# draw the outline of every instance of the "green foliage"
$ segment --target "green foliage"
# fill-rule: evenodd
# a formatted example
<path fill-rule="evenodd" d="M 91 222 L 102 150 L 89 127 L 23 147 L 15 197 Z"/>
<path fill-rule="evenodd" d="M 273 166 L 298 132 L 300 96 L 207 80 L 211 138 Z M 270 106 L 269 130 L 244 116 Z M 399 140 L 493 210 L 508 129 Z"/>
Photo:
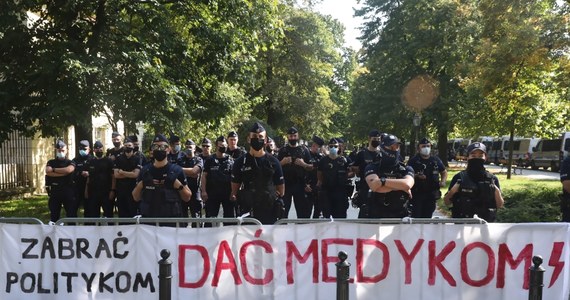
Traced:
<path fill-rule="evenodd" d="M 505 199 L 505 207 L 499 210 L 497 216 L 497 221 L 505 223 L 532 222 L 555 222 L 560 221 L 560 201 L 558 197 L 560 193 L 560 187 L 556 188 L 545 187 L 537 183 L 530 186 L 515 190 L 505 190 L 503 196 Z"/>

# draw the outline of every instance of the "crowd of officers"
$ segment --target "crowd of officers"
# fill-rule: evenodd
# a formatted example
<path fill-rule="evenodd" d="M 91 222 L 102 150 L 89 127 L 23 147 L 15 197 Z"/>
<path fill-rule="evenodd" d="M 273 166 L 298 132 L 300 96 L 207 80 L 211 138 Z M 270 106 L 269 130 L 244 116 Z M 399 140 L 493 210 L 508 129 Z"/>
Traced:
<path fill-rule="evenodd" d="M 84 140 L 79 142 L 79 155 L 72 160 L 67 159 L 67 146 L 62 140 L 55 143 L 57 157 L 49 161 L 45 169 L 52 223 L 60 219 L 61 206 L 65 209 L 67 217 L 76 217 L 80 204 L 84 209 L 84 217 L 113 217 L 116 210 L 122 219 L 139 215 L 146 217 L 217 217 L 222 206 L 224 218 L 247 216 L 256 218 L 264 224 L 273 224 L 277 220 L 288 216 L 291 205 L 295 205 L 298 218 L 346 218 L 350 202 L 359 212 L 359 218 L 431 218 L 436 208 L 436 200 L 441 198 L 440 188 L 445 187 L 447 172 L 441 160 L 431 153 L 432 142 L 425 138 L 420 140 L 416 154 L 405 164 L 400 152 L 400 142 L 396 136 L 373 130 L 368 133 L 368 145 L 347 155 L 342 138 L 330 138 L 327 144 L 323 138 L 313 136 L 309 147 L 301 144 L 298 130 L 294 126 L 287 130 L 287 143 L 278 149 L 261 124 L 256 122 L 249 130 L 246 140 L 248 151 L 238 145 L 238 135 L 234 130 L 212 142 L 205 137 L 199 147 L 190 139 L 184 141 L 173 135 L 168 138 L 159 134 L 153 138 L 148 157 L 142 153 L 136 136 L 123 137 L 115 132 L 112 137 L 114 147 L 106 151 L 99 140 L 94 143 Z M 504 205 L 498 179 L 484 168 L 485 146 L 480 143 L 469 144 L 467 168 L 454 177 L 444 199 L 446 204 L 452 206 L 452 217 L 470 218 L 476 215 L 488 221 L 494 221 L 496 209 Z"/>

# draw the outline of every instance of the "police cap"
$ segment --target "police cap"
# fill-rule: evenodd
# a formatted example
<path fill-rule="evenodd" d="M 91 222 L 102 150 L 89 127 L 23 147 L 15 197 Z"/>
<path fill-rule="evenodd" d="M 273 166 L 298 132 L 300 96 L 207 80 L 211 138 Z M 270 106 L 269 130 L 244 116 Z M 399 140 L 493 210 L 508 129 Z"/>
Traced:
<path fill-rule="evenodd" d="M 55 148 L 57 149 L 61 149 L 67 146 L 66 145 L 62 140 L 57 140 L 55 144 Z"/>
<path fill-rule="evenodd" d="M 168 140 L 165 136 L 161 134 L 157 134 L 153 139 L 153 143 L 160 142 L 164 142 L 168 143 L 169 142 Z"/>
<path fill-rule="evenodd" d="M 467 148 L 468 155 L 469 154 L 476 150 L 480 150 L 485 153 L 486 153 L 486 147 L 483 143 L 477 142 L 470 144 Z"/>
<path fill-rule="evenodd" d="M 215 142 L 217 143 L 218 142 L 227 142 L 226 138 L 223 136 L 219 136 L 216 140 Z"/>
<path fill-rule="evenodd" d="M 335 138 L 339 144 L 344 144 L 345 143 L 343 138 L 339 137 L 338 137 L 336 138 Z"/>
<path fill-rule="evenodd" d="M 375 130 L 371 130 L 368 135 L 370 137 L 380 137 L 380 132 L 378 130 L 374 129 Z"/>
<path fill-rule="evenodd" d="M 382 146 L 384 147 L 388 147 L 398 143 L 399 144 L 401 144 L 399 140 L 396 136 L 391 134 L 387 134 L 382 140 Z"/>
<path fill-rule="evenodd" d="M 79 142 L 80 148 L 86 148 L 90 147 L 90 144 L 88 140 L 82 140 Z"/>
<path fill-rule="evenodd" d="M 431 143 L 428 139 L 424 137 L 425 138 L 422 138 L 419 142 L 419 144 L 431 144 Z"/>
<path fill-rule="evenodd" d="M 100 141 L 96 141 L 94 144 L 94 149 L 99 149 L 103 148 L 103 145 Z"/>
<path fill-rule="evenodd" d="M 195 142 L 193 140 L 189 139 L 187 139 L 185 143 L 185 145 L 195 145 Z"/>
<path fill-rule="evenodd" d="M 339 144 L 339 142 L 337 138 L 331 138 L 329 141 L 328 145 L 335 145 Z"/>
<path fill-rule="evenodd" d="M 207 139 L 209 138 L 204 137 L 201 143 L 203 145 L 210 145 L 212 144 L 211 140 Z"/>
<path fill-rule="evenodd" d="M 228 138 L 233 137 L 238 137 L 238 136 L 237 132 L 233 131 L 230 131 L 227 136 Z"/>
<path fill-rule="evenodd" d="M 324 141 L 321 137 L 314 135 L 313 134 L 312 141 L 315 143 L 320 146 L 323 146 L 324 145 Z"/>
<path fill-rule="evenodd" d="M 169 140 L 171 144 L 172 143 L 180 142 L 180 137 L 175 135 L 171 135 Z"/>
<path fill-rule="evenodd" d="M 265 131 L 265 129 L 259 122 L 255 122 L 250 129 L 249 132 L 254 133 L 260 133 Z"/>
<path fill-rule="evenodd" d="M 287 134 L 294 134 L 298 133 L 298 132 L 297 128 L 293 127 L 292 127 L 288 129 Z"/>
<path fill-rule="evenodd" d="M 129 140 L 134 143 L 134 142 L 138 142 L 138 138 L 137 135 L 132 135 L 127 137 L 129 138 L 127 139 L 131 139 Z"/>
<path fill-rule="evenodd" d="M 120 136 L 121 136 L 121 134 L 117 132 L 112 132 L 112 138 L 114 138 Z"/>
<path fill-rule="evenodd" d="M 131 138 L 129 137 L 131 136 L 129 136 L 125 138 L 124 143 L 132 143 L 133 142 Z"/>

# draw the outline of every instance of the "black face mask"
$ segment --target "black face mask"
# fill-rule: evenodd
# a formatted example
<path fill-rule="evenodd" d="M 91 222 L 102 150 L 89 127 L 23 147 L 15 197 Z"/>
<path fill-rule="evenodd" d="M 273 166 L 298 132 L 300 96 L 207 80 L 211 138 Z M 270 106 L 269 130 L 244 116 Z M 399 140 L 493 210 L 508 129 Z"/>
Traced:
<path fill-rule="evenodd" d="M 135 152 L 138 152 L 139 150 L 139 146 L 134 146 L 134 148 L 133 148 Z"/>
<path fill-rule="evenodd" d="M 125 153 L 132 153 L 134 149 L 129 147 L 126 147 L 124 150 Z"/>
<path fill-rule="evenodd" d="M 289 139 L 288 142 L 291 146 L 296 146 L 298 142 L 298 140 L 294 139 Z"/>
<path fill-rule="evenodd" d="M 225 153 L 227 151 L 227 147 L 218 147 L 218 151 L 221 153 Z"/>
<path fill-rule="evenodd" d="M 165 150 L 153 150 L 153 156 L 155 160 L 160 161 L 164 161 L 162 160 L 166 159 L 167 154 Z"/>
<path fill-rule="evenodd" d="M 485 172 L 484 163 L 484 159 L 480 158 L 472 158 L 467 161 L 467 168 L 466 170 L 468 175 L 474 180 L 481 180 L 484 178 Z"/>
<path fill-rule="evenodd" d="M 113 142 L 113 144 L 115 148 L 119 148 L 121 145 L 121 143 L 119 142 Z"/>
<path fill-rule="evenodd" d="M 95 156 L 98 158 L 104 157 L 103 156 L 103 152 L 95 152 Z"/>
<path fill-rule="evenodd" d="M 375 148 L 379 146 L 380 145 L 380 141 L 374 140 L 371 141 L 371 146 Z"/>
<path fill-rule="evenodd" d="M 264 145 L 265 145 L 265 141 L 258 138 L 251 138 L 250 141 L 250 145 L 254 150 L 258 151 L 262 149 L 263 149 Z"/>
<path fill-rule="evenodd" d="M 387 167 L 391 167 L 396 166 L 399 160 L 400 155 L 400 151 L 398 149 L 397 151 L 386 149 L 382 147 L 381 149 L 382 155 L 382 165 L 386 166 Z"/>

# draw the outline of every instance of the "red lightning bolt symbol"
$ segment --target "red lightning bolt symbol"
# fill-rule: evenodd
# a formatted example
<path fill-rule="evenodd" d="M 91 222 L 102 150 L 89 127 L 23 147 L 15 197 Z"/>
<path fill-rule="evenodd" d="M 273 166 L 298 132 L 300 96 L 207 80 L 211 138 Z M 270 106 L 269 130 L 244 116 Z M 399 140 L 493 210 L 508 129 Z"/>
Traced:
<path fill-rule="evenodd" d="M 549 288 L 553 286 L 562 271 L 565 264 L 565 262 L 560 260 L 561 257 L 563 252 L 564 242 L 554 242 L 553 245 L 552 251 L 550 257 L 549 263 L 548 265 L 552 267 L 554 267 L 553 273 L 550 281 Z"/>

